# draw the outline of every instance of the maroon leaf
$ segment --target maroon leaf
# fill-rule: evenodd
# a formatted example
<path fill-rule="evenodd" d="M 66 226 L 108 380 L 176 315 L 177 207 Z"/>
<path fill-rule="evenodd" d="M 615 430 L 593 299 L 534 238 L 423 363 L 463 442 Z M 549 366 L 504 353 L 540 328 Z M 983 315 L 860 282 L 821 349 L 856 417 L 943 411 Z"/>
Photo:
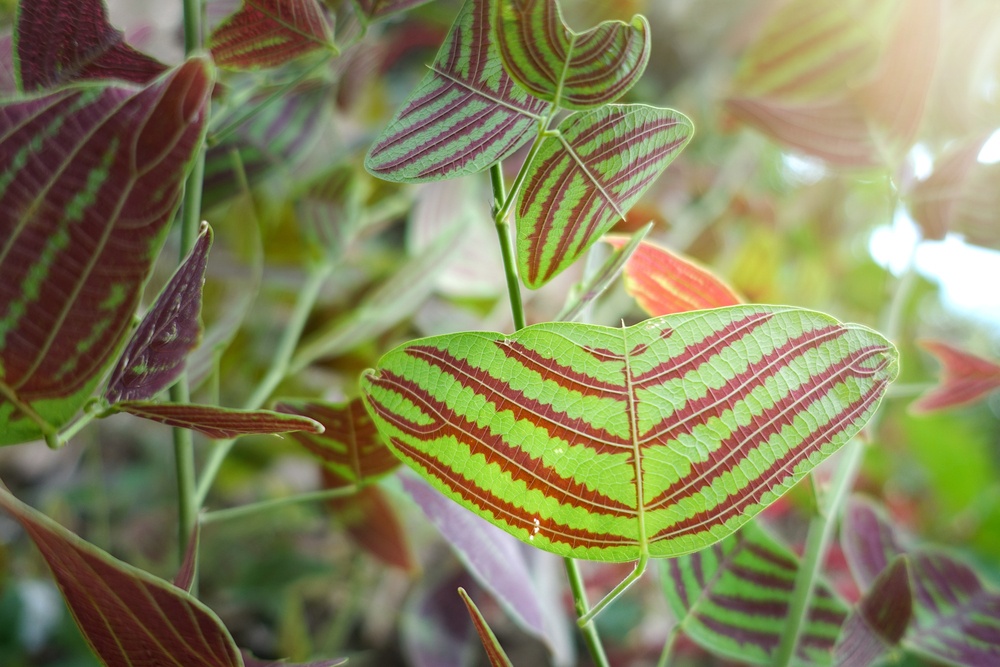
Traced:
<path fill-rule="evenodd" d="M 123 401 L 112 406 L 115 411 L 127 413 L 171 426 L 195 430 L 213 439 L 226 439 L 251 434 L 273 434 L 304 430 L 321 434 L 323 427 L 312 419 L 264 410 L 239 410 L 206 405 L 162 403 L 144 401 Z"/>
<path fill-rule="evenodd" d="M 173 581 L 173 585 L 181 589 L 191 593 L 197 570 L 198 553 L 200 540 L 200 533 L 201 525 L 197 521 L 188 541 L 183 560 L 179 569 Z"/>
<path fill-rule="evenodd" d="M 47 517 L 19 501 L 5 489 L 0 488 L 0 505 L 18 520 L 35 543 L 49 566 L 73 616 L 91 649 L 107 667 L 145 667 L 182 665 L 186 667 L 242 667 L 243 663 L 231 636 L 213 612 L 185 591 L 113 557 L 81 539 Z"/>
<path fill-rule="evenodd" d="M 110 377 L 105 395 L 106 400 L 111 404 L 124 400 L 143 400 L 152 398 L 172 384 L 184 371 L 187 354 L 197 345 L 201 335 L 200 317 L 204 279 L 208 255 L 214 237 L 210 226 L 203 222 L 201 232 L 191 252 L 162 291 L 129 340 Z"/>
<path fill-rule="evenodd" d="M 1000 387 L 1000 364 L 971 354 L 939 341 L 925 340 L 919 343 L 941 361 L 941 382 L 911 405 L 911 411 L 922 413 L 947 409 L 976 402 Z"/>
<path fill-rule="evenodd" d="M 16 71 L 13 56 L 13 41 L 12 34 L 8 31 L 4 31 L 0 36 L 0 94 L 12 94 L 17 92 L 16 75 Z"/>
<path fill-rule="evenodd" d="M 142 90 L 108 84 L 71 87 L 47 95 L 0 104 L 0 391 L 0 445 L 34 439 L 65 424 L 89 396 L 128 330 L 144 284 L 176 208 L 191 160 L 202 140 L 212 78 L 205 59 L 192 59 Z"/>
<path fill-rule="evenodd" d="M 125 44 L 123 33 L 110 25 L 104 0 L 22 0 L 18 5 L 16 35 L 17 63 L 22 90 L 33 91 L 73 81 L 92 79 L 118 79 L 140 84 L 148 83 L 168 68 L 163 64 Z"/>
<path fill-rule="evenodd" d="M 402 12 L 425 3 L 430 0 L 355 0 L 355 3 L 368 21 L 374 21 L 382 19 L 397 13 Z"/>
<path fill-rule="evenodd" d="M 312 661 L 305 663 L 290 663 L 284 660 L 273 661 L 271 660 L 261 660 L 251 655 L 246 649 L 242 649 L 241 653 L 243 660 L 244 667 L 337 667 L 348 664 L 348 659 L 344 658 L 340 659 Z"/>
<path fill-rule="evenodd" d="M 834 650 L 834 662 L 839 667 L 867 667 L 877 662 L 900 643 L 912 617 L 913 604 L 909 578 L 908 559 L 904 556 L 898 556 L 891 566 L 883 571 L 846 621 Z"/>
<path fill-rule="evenodd" d="M 511 663 L 492 630 L 486 622 L 476 605 L 463 588 L 459 588 L 458 592 L 469 611 L 470 616 L 479 635 L 492 667 L 512 667 Z"/>
<path fill-rule="evenodd" d="M 257 69 L 277 66 L 309 53 L 324 49 L 334 51 L 332 31 L 317 0 L 244 0 L 242 8 L 217 27 L 209 38 L 208 45 L 216 64 L 222 67 L 236 69 Z"/>

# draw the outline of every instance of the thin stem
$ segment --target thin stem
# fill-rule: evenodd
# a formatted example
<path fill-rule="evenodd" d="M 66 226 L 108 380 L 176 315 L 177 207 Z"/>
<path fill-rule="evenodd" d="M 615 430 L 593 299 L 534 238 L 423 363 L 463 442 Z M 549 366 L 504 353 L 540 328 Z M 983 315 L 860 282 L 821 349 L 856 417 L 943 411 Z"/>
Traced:
<path fill-rule="evenodd" d="M 504 206 L 506 198 L 502 170 L 498 162 L 490 167 L 490 172 L 494 198 L 493 208 L 495 225 L 500 245 L 509 297 L 515 331 L 524 328 L 526 323 L 520 289 L 520 280 L 517 272 L 513 246 L 508 221 L 508 212 L 504 211 Z"/>
<path fill-rule="evenodd" d="M 636 581 L 640 578 L 645 571 L 649 558 L 647 554 L 642 554 L 636 564 L 632 572 L 609 593 L 603 598 L 592 608 L 578 618 L 578 624 L 581 628 L 590 623 L 605 607 L 616 599 L 622 594 Z"/>
<path fill-rule="evenodd" d="M 575 610 L 578 617 L 586 617 L 590 612 L 584 582 L 576 560 L 565 556 L 564 562 L 575 605 Z M 594 662 L 597 667 L 609 667 L 609 663 L 595 625 L 592 619 L 580 628 L 585 643 Z"/>
<path fill-rule="evenodd" d="M 252 516 L 291 505 L 348 497 L 357 493 L 359 489 L 356 485 L 351 485 L 279 498 L 247 504 L 241 506 L 212 511 L 203 514 L 201 518 L 202 525 Z"/>
<path fill-rule="evenodd" d="M 673 626 L 669 632 L 656 667 L 668 667 L 671 661 L 673 649 L 676 644 L 676 640 L 680 633 L 682 625 L 679 621 Z"/>

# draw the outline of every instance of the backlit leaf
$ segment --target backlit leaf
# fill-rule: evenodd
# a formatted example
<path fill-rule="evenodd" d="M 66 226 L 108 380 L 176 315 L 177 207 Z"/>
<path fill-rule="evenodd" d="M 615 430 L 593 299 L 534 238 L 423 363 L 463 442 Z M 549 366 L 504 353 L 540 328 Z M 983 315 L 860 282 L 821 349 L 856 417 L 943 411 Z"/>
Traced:
<path fill-rule="evenodd" d="M 773 665 L 793 596 L 799 562 L 794 553 L 752 521 L 738 532 L 707 549 L 663 562 L 663 584 L 667 599 L 685 634 L 711 652 L 747 663 Z M 798 646 L 798 658 L 808 663 L 827 665 L 841 626 L 847 615 L 846 605 L 823 582 L 816 589 Z"/>
<path fill-rule="evenodd" d="M 108 84 L 72 87 L 39 97 L 0 104 L 0 395 L 0 445 L 38 438 L 44 421 L 53 429 L 65 424 L 85 401 L 127 334 L 144 284 L 179 201 L 184 178 L 202 138 L 212 79 L 205 60 L 194 58 L 142 90 Z"/>
<path fill-rule="evenodd" d="M 34 91 L 70 82 L 91 79 L 116 79 L 146 85 L 168 68 L 162 63 L 134 49 L 125 43 L 123 33 L 109 24 L 107 9 L 104 0 L 23 0 L 17 4 L 16 35 L 17 64 L 21 88 L 26 91 Z"/>
<path fill-rule="evenodd" d="M 519 84 L 538 97 L 568 109 L 590 109 L 613 101 L 621 97 L 641 76 L 648 62 L 650 51 L 649 24 L 642 15 L 635 15 L 629 24 L 619 21 L 606 21 L 582 33 L 574 33 L 564 23 L 557 0 L 499 0 L 496 33 L 498 48 L 506 70 Z"/>
<path fill-rule="evenodd" d="M 368 21 L 373 21 L 380 20 L 397 13 L 402 12 L 425 3 L 430 0 L 353 0 Z"/>
<path fill-rule="evenodd" d="M 623 216 L 691 139 L 693 128 L 690 120 L 679 112 L 641 105 L 609 105 L 593 111 L 572 115 L 560 124 L 558 136 L 547 136 L 527 172 L 517 206 L 517 250 L 520 275 L 526 286 L 536 289 L 568 267 Z"/>
<path fill-rule="evenodd" d="M 444 494 L 522 540 L 560 555 L 607 561 L 633 561 L 645 553 L 660 558 L 703 549 L 735 531 L 854 435 L 872 414 L 884 390 L 897 372 L 896 351 L 883 337 L 858 325 L 844 325 L 820 313 L 783 307 L 737 306 L 668 316 L 619 329 L 571 323 L 549 323 L 530 326 L 510 336 L 486 332 L 469 332 L 416 340 L 387 353 L 361 380 L 363 395 L 383 437 L 398 456 Z"/>
<path fill-rule="evenodd" d="M 283 414 L 266 410 L 240 410 L 208 405 L 161 403 L 146 401 L 122 401 L 112 406 L 113 410 L 123 412 L 171 426 L 195 430 L 212 439 L 227 439 L 250 434 L 273 434 L 298 431 L 322 432 L 322 426 L 313 420 L 302 416 Z"/>
<path fill-rule="evenodd" d="M 184 371 L 186 355 L 198 344 L 201 333 L 200 315 L 205 272 L 214 234 L 207 223 L 203 223 L 201 232 L 191 252 L 174 274 L 132 335 L 111 374 L 104 397 L 110 403 L 126 400 L 143 400 L 152 398 L 175 381 Z"/>
<path fill-rule="evenodd" d="M 990 393 L 1000 387 L 1000 363 L 982 358 L 939 341 L 925 340 L 920 342 L 921 346 L 933 354 L 941 362 L 941 378 L 938 385 L 921 396 L 911 407 L 914 412 L 922 413 L 947 409 L 972 403 L 984 398 Z"/>
<path fill-rule="evenodd" d="M 466 0 L 429 72 L 407 99 L 395 117 L 374 143 L 364 164 L 371 173 L 386 180 L 412 182 L 444 179 L 481 171 L 510 155 L 525 142 L 548 108 L 547 104 L 528 95 L 511 80 L 504 69 L 495 45 L 493 30 L 495 0 Z"/>
<path fill-rule="evenodd" d="M 511 663 L 492 630 L 486 622 L 478 608 L 463 588 L 459 588 L 458 592 L 466 606 L 488 657 L 491 667 L 512 667 Z"/>
<path fill-rule="evenodd" d="M 673 313 L 735 305 L 742 301 L 731 287 L 708 270 L 654 243 L 643 241 L 632 255 L 625 267 L 625 287 L 628 292 L 647 313 L 654 317 Z M 609 235 L 603 239 L 616 248 L 623 247 L 628 241 L 628 237 Z"/>
<path fill-rule="evenodd" d="M 306 54 L 321 50 L 335 51 L 332 31 L 317 0 L 243 0 L 242 8 L 218 25 L 209 38 L 208 46 L 217 65 L 226 68 L 245 70 L 278 66 Z"/>
<path fill-rule="evenodd" d="M 904 555 L 895 559 L 890 567 L 882 572 L 848 618 L 843 628 L 834 651 L 835 664 L 839 667 L 867 667 L 880 661 L 885 655 L 898 646 L 912 617 L 912 597 L 909 580 L 908 561 Z"/>

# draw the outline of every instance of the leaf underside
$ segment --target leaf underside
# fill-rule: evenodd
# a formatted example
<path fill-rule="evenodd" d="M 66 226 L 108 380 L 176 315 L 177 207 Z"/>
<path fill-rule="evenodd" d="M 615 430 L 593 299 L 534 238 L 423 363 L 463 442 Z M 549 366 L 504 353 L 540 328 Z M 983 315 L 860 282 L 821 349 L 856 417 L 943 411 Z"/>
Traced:
<path fill-rule="evenodd" d="M 322 426 L 313 420 L 302 416 L 284 414 L 266 410 L 240 410 L 208 405 L 169 403 L 157 403 L 149 401 L 122 401 L 113 406 L 114 410 L 171 426 L 195 430 L 212 439 L 226 439 L 251 434 L 272 434 L 299 431 L 322 432 Z"/>
<path fill-rule="evenodd" d="M 622 329 L 567 323 L 537 324 L 510 335 L 470 332 L 418 340 L 390 351 L 362 380 L 363 396 L 384 439 L 401 459 L 449 497 L 522 540 L 564 556 L 606 561 L 633 561 L 645 553 L 662 558 L 699 550 L 732 533 L 853 436 L 871 415 L 896 370 L 896 351 L 887 341 L 864 327 L 842 324 L 820 313 L 781 307 L 741 306 L 662 317 Z"/>
<path fill-rule="evenodd" d="M 912 617 L 912 595 L 910 587 L 908 562 L 905 556 L 895 558 L 891 566 L 882 572 L 845 622 L 834 650 L 835 664 L 839 667 L 868 667 L 879 662 L 891 651 L 897 648 Z"/>
<path fill-rule="evenodd" d="M 312 52 L 333 48 L 332 31 L 317 0 L 243 0 L 242 7 L 214 30 L 208 41 L 208 46 L 217 65 L 226 68 L 248 70 L 278 66 Z"/>

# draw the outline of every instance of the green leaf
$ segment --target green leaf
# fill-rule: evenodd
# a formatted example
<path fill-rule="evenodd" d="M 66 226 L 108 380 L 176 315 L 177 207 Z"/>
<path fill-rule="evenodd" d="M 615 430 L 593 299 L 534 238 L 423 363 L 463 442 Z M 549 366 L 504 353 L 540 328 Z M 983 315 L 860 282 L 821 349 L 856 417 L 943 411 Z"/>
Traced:
<path fill-rule="evenodd" d="M 496 30 L 497 45 L 505 68 L 511 77 L 535 96 L 567 109 L 589 109 L 601 106 L 620 98 L 643 74 L 650 54 L 649 24 L 642 15 L 635 15 L 629 24 L 619 21 L 605 21 L 584 33 L 575 33 L 566 26 L 556 0 L 499 0 Z"/>
<path fill-rule="evenodd" d="M 544 139 L 536 157 L 528 168 L 517 206 L 517 251 L 519 272 L 526 286 L 536 289 L 569 266 L 620 219 L 687 144 L 693 133 L 693 126 L 687 117 L 676 111 L 640 105 L 610 105 L 593 111 L 572 115 L 560 124 L 557 133 Z"/>
<path fill-rule="evenodd" d="M 243 0 L 242 7 L 218 26 L 209 37 L 208 46 L 217 65 L 226 68 L 245 70 L 274 67 L 319 50 L 328 50 L 335 53 L 332 31 L 317 0 Z"/>
<path fill-rule="evenodd" d="M 528 95 L 513 82 L 503 68 L 493 39 L 494 0 L 466 0 L 430 70 L 371 148 L 364 165 L 371 173 L 385 180 L 411 182 L 447 179 L 484 170 L 510 155 L 528 139 L 528 131 L 537 126 L 549 105 Z"/>
<path fill-rule="evenodd" d="M 621 329 L 571 323 L 549 323 L 530 326 L 510 336 L 487 332 L 468 332 L 413 341 L 388 353 L 361 380 L 363 396 L 379 430 L 396 455 L 447 496 L 520 539 L 563 556 L 608 561 L 674 556 L 702 549 L 731 534 L 852 437 L 870 417 L 897 369 L 895 348 L 878 334 L 858 325 L 844 325 L 821 313 L 784 307 L 740 306 L 661 317 Z"/>
<path fill-rule="evenodd" d="M 662 580 L 667 599 L 685 634 L 710 652 L 744 662 L 765 665 L 773 664 L 793 596 L 798 560 L 794 553 L 752 521 L 738 532 L 707 549 L 664 562 Z M 798 648 L 798 658 L 806 662 L 825 665 L 831 662 L 830 655 L 847 614 L 847 607 L 824 582 L 816 590 Z"/>
<path fill-rule="evenodd" d="M 463 588 L 459 588 L 458 592 L 469 611 L 470 616 L 486 651 L 491 667 L 512 667 L 511 663 L 492 630 L 486 622 L 478 608 Z"/>

